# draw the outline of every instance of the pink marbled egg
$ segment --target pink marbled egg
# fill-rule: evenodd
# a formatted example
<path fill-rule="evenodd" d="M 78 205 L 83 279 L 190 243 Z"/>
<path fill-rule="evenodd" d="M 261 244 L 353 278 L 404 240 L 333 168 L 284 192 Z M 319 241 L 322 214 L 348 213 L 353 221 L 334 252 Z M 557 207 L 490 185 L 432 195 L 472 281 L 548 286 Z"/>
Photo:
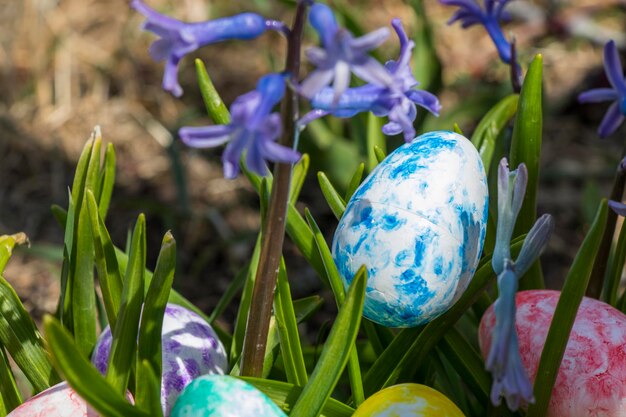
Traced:
<path fill-rule="evenodd" d="M 12 411 L 7 417 L 97 417 L 100 415 L 95 411 L 65 382 L 62 382 L 43 391 L 27 401 Z"/>
<path fill-rule="evenodd" d="M 607 304 L 597 300 L 584 297 L 575 320 L 552 394 L 547 417 L 626 417 L 626 315 Z M 523 364 L 530 377 L 534 381 L 542 351 L 556 306 L 560 295 L 559 291 L 545 290 L 520 291 L 516 297 L 516 328 L 519 340 L 520 351 Z M 487 357 L 492 342 L 492 329 L 496 322 L 492 305 L 484 315 L 480 323 L 479 338 L 483 357 Z"/>

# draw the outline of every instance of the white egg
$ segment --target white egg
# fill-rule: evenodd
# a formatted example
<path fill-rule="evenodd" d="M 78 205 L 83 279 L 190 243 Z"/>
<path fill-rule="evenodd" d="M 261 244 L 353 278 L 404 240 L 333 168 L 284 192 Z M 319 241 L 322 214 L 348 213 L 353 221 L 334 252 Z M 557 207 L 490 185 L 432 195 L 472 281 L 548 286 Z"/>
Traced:
<path fill-rule="evenodd" d="M 455 133 L 438 131 L 424 134 L 394 151 L 374 169 L 352 196 L 340 221 L 332 243 L 333 257 L 347 287 L 362 264 L 367 266 L 368 282 L 363 316 L 388 327 L 410 327 L 424 324 L 446 311 L 461 295 L 468 285 L 475 271 L 485 236 L 488 211 L 488 190 L 486 177 L 480 156 L 472 144 L 464 137 Z"/>

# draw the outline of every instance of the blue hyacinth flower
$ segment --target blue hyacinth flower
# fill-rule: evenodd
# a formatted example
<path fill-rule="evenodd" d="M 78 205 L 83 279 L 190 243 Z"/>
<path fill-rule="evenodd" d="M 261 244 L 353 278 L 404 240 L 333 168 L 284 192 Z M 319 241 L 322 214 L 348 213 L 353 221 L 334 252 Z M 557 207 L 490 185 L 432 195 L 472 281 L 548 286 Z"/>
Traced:
<path fill-rule="evenodd" d="M 297 151 L 275 143 L 282 132 L 282 123 L 279 113 L 271 113 L 274 106 L 280 102 L 285 92 L 285 80 L 282 74 L 270 74 L 261 78 L 258 83 L 256 89 L 237 98 L 231 106 L 230 110 L 232 119 L 230 124 L 200 127 L 184 127 L 179 130 L 179 134 L 183 142 L 193 148 L 209 148 L 228 143 L 222 157 L 224 176 L 228 178 L 235 178 L 239 173 L 239 161 L 246 150 L 245 164 L 250 170 L 260 175 L 266 175 L 268 171 L 266 161 L 293 163 L 299 161 L 300 155 Z"/>
<path fill-rule="evenodd" d="M 383 43 L 389 35 L 389 29 L 381 28 L 366 35 L 356 38 L 347 29 L 339 27 L 332 10 L 326 4 L 316 3 L 310 8 L 309 21 L 320 37 L 321 47 L 311 47 L 306 50 L 306 55 L 309 61 L 315 65 L 316 69 L 300 84 L 299 91 L 304 97 L 311 98 L 325 87 L 333 83 L 333 102 L 337 102 L 342 93 L 349 87 L 352 72 L 366 82 L 379 85 L 384 85 L 391 82 L 389 74 L 379 62 L 370 56 L 368 52 Z"/>
<path fill-rule="evenodd" d="M 500 58 L 506 64 L 511 64 L 511 45 L 507 40 L 500 26 L 500 21 L 504 21 L 509 20 L 509 16 L 504 9 L 510 0 L 484 0 L 484 9 L 474 0 L 438 0 L 445 5 L 460 7 L 448 22 L 449 25 L 459 21 L 464 29 L 477 24 L 483 25 L 496 47 Z"/>
<path fill-rule="evenodd" d="M 426 91 L 415 88 L 418 84 L 413 75 L 410 66 L 414 42 L 409 40 L 399 19 L 393 19 L 392 25 L 400 41 L 400 55 L 397 61 L 390 61 L 385 64 L 385 69 L 391 79 L 385 86 L 371 83 L 360 87 L 348 88 L 335 102 L 335 92 L 329 87 L 324 88 L 311 99 L 311 106 L 315 109 L 301 119 L 300 124 L 303 125 L 317 118 L 330 114 L 339 117 L 351 117 L 358 113 L 370 111 L 377 116 L 388 116 L 389 122 L 383 126 L 383 132 L 388 135 L 403 133 L 405 141 L 409 142 L 415 138 L 415 130 L 413 125 L 417 112 L 416 106 L 420 106 L 437 116 L 441 108 L 440 104 L 436 96 Z"/>
<path fill-rule="evenodd" d="M 604 51 L 604 67 L 606 75 L 612 88 L 602 88 L 594 89 L 581 93 L 578 98 L 579 103 L 591 103 L 609 101 L 613 101 L 605 115 L 598 129 L 598 133 L 601 138 L 604 138 L 615 132 L 624 120 L 624 115 L 626 115 L 626 84 L 624 77 L 619 55 L 614 41 L 611 40 L 605 44 Z"/>
<path fill-rule="evenodd" d="M 527 235 L 517 260 L 513 261 L 510 252 L 511 240 L 515 223 L 523 202 L 527 183 L 527 169 L 523 163 L 515 170 L 509 172 L 507 160 L 503 158 L 499 165 L 498 178 L 498 221 L 496 235 L 496 244 L 492 258 L 492 266 L 498 277 L 498 297 L 494 305 L 496 321 L 493 331 L 493 339 L 486 363 L 486 369 L 492 373 L 493 379 L 491 399 L 495 405 L 499 405 L 501 397 L 504 397 L 510 409 L 517 410 L 522 404 L 534 402 L 533 387 L 523 366 L 519 352 L 518 340 L 515 325 L 515 296 L 518 286 L 518 281 L 530 268 L 545 247 L 553 229 L 553 222 L 551 216 L 546 214 L 539 218 Z"/>
<path fill-rule="evenodd" d="M 133 0 L 130 5 L 147 19 L 143 25 L 143 29 L 154 33 L 161 38 L 152 43 L 149 50 L 150 54 L 155 61 L 165 61 L 165 67 L 162 88 L 177 97 L 182 95 L 183 91 L 177 80 L 177 68 L 180 61 L 184 56 L 203 46 L 222 41 L 233 39 L 241 39 L 245 40 L 256 38 L 267 30 L 276 30 L 283 31 L 283 26 L 272 20 L 267 20 L 261 16 L 253 13 L 244 13 L 222 18 L 195 23 L 187 23 L 161 14 L 149 7 L 141 0 Z"/>

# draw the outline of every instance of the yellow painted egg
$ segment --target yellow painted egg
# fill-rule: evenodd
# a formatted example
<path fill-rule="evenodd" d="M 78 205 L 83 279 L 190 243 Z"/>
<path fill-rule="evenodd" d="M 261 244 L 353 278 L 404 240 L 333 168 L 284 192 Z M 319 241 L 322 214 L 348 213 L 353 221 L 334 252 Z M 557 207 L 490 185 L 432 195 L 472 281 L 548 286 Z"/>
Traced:
<path fill-rule="evenodd" d="M 430 387 L 424 385 L 412 383 L 406 383 L 389 387 L 382 390 L 373 395 L 360 405 L 352 417 L 465 417 L 461 411 L 453 402 L 440 392 Z"/>

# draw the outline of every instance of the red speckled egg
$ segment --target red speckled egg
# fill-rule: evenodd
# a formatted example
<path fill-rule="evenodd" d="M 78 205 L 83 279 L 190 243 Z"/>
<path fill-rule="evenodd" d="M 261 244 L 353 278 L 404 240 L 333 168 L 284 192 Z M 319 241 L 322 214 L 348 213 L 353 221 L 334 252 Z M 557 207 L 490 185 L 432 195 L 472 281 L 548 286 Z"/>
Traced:
<path fill-rule="evenodd" d="M 90 407 L 66 382 L 62 382 L 41 392 L 12 411 L 7 417 L 97 417 L 100 415 Z"/>
<path fill-rule="evenodd" d="M 552 394 L 547 417 L 626 417 L 626 315 L 607 304 L 597 300 L 585 297 L 582 301 L 575 320 Z M 519 292 L 516 297 L 516 325 L 522 362 L 532 381 L 535 379 L 541 354 L 559 297 L 561 292 L 548 290 L 532 290 Z M 487 357 L 492 341 L 492 329 L 496 322 L 492 305 L 484 315 L 480 323 L 479 340 L 483 357 Z"/>

